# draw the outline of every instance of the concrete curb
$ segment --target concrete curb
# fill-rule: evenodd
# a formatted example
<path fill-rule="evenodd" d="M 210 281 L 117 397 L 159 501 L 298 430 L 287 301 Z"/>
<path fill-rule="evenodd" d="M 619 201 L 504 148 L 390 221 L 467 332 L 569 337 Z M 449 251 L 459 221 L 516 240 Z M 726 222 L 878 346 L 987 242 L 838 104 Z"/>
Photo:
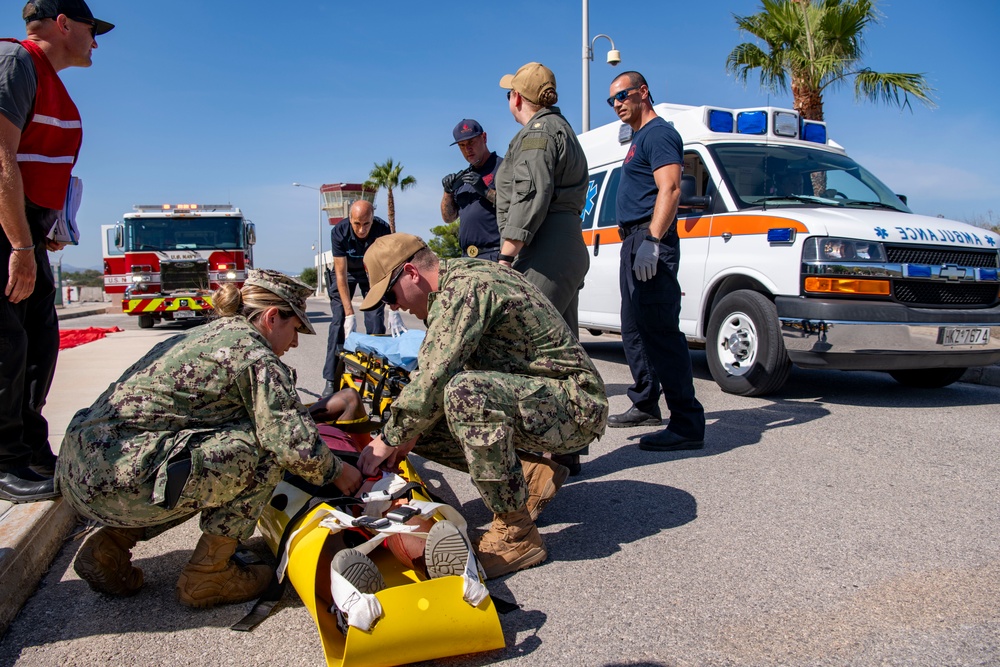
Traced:
<path fill-rule="evenodd" d="M 91 308 L 83 308 L 68 310 L 57 308 L 57 316 L 59 320 L 71 319 L 114 312 L 111 306 L 103 305 Z"/>
<path fill-rule="evenodd" d="M 4 592 L 0 599 L 0 637 L 4 634 L 12 620 L 16 617 L 25 601 L 31 596 L 61 547 L 63 541 L 77 522 L 78 514 L 61 498 L 56 500 L 13 505 L 3 517 L 0 556 L 0 589 Z"/>

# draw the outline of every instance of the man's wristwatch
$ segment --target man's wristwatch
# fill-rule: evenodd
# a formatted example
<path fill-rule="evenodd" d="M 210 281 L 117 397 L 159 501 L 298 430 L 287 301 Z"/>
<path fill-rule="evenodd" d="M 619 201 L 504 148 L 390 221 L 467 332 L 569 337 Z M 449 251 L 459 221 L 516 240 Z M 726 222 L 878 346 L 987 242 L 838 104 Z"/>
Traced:
<path fill-rule="evenodd" d="M 644 237 L 644 241 L 645 240 L 651 241 L 658 244 L 661 242 L 661 239 L 654 236 L 650 234 L 646 234 Z"/>
<path fill-rule="evenodd" d="M 498 256 L 498 261 L 511 263 L 515 260 L 516 256 L 499 253 Z"/>

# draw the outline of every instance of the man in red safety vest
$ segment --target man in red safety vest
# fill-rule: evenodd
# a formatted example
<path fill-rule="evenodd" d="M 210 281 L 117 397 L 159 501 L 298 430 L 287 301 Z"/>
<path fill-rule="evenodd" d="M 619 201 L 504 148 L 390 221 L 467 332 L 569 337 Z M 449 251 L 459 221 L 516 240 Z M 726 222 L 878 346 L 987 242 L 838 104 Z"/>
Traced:
<path fill-rule="evenodd" d="M 64 207 L 72 170 L 82 142 L 82 126 L 79 113 L 57 73 L 69 67 L 90 67 L 97 37 L 115 26 L 95 18 L 84 0 L 30 0 L 23 9 L 27 35 L 26 40 L 0 39 L 0 228 L 0 344 L 0 499 L 16 503 L 55 498 L 52 479 L 56 460 L 48 441 L 48 425 L 41 413 L 54 373 L 59 342 L 58 322 L 55 310 L 55 287 L 47 252 L 63 247 L 47 238 L 59 211 Z"/>

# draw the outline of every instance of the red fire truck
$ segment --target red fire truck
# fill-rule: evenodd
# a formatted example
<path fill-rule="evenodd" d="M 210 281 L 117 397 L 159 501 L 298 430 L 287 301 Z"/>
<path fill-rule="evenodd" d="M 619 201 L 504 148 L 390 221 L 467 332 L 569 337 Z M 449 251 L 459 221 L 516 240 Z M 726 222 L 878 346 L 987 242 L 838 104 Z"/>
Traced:
<path fill-rule="evenodd" d="M 134 212 L 123 215 L 123 222 L 102 227 L 104 252 L 104 286 L 107 294 L 121 294 L 122 312 L 138 317 L 139 328 L 151 328 L 156 321 L 206 317 L 212 310 L 211 293 L 225 283 L 231 281 L 241 286 L 253 264 L 252 253 L 255 237 L 254 224 L 245 219 L 240 209 L 231 205 L 163 204 L 134 206 Z"/>

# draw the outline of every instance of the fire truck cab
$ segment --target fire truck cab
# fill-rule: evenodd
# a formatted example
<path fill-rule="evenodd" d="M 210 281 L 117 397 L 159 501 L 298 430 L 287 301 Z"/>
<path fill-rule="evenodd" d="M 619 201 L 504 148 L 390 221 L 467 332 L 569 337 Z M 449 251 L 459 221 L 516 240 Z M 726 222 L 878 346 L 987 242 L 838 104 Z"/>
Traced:
<path fill-rule="evenodd" d="M 231 205 L 164 204 L 160 205 L 137 205 L 118 224 L 103 226 L 105 293 L 121 294 L 122 312 L 138 317 L 139 328 L 151 328 L 156 321 L 206 317 L 212 310 L 211 294 L 224 283 L 231 282 L 241 286 L 253 264 L 252 250 L 256 239 L 253 223 L 245 219 L 240 209 Z"/>

